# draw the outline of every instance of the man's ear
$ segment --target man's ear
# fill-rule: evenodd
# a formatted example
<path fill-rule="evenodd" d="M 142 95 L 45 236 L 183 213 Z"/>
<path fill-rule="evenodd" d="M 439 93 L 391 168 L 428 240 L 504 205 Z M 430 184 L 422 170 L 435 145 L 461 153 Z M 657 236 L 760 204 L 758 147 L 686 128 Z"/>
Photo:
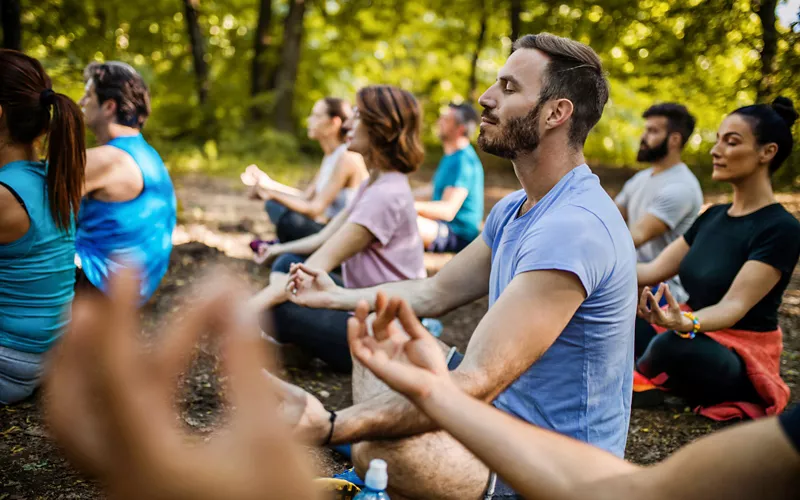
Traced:
<path fill-rule="evenodd" d="M 679 152 L 683 147 L 682 140 L 682 135 L 678 132 L 671 132 L 668 136 L 668 148 L 673 150 L 677 149 Z"/>
<path fill-rule="evenodd" d="M 545 118 L 545 129 L 552 129 L 562 125 L 571 117 L 574 111 L 574 104 L 568 99 L 558 99 L 552 101 L 546 106 L 547 110 Z"/>
<path fill-rule="evenodd" d="M 118 107 L 116 101 L 113 99 L 108 99 L 102 103 L 101 108 L 104 115 L 110 117 L 114 122 L 116 117 Z"/>

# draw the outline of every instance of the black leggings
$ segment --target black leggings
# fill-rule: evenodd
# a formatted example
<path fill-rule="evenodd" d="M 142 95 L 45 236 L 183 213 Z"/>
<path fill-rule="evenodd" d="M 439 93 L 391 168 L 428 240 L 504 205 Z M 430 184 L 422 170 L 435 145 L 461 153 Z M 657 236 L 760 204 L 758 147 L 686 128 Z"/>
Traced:
<path fill-rule="evenodd" d="M 698 333 L 694 339 L 683 339 L 671 331 L 659 334 L 645 321 L 637 317 L 636 330 L 636 339 L 637 371 L 651 379 L 663 374 L 669 376 L 662 386 L 677 396 L 684 398 L 693 406 L 711 406 L 725 402 L 762 402 L 748 377 L 744 360 L 733 350 L 729 349 L 702 333 Z"/>
<path fill-rule="evenodd" d="M 352 361 L 347 340 L 347 321 L 350 316 L 350 312 L 327 309 L 316 309 L 299 306 L 291 302 L 285 302 L 272 309 L 276 337 L 279 342 L 294 344 L 327 363 L 335 371 L 348 372 L 352 370 Z M 291 264 L 305 261 L 304 257 L 292 254 L 284 254 L 277 259 L 272 267 L 272 271 L 277 272 L 288 273 Z M 338 285 L 342 287 L 342 281 L 336 274 L 330 275 Z"/>
<path fill-rule="evenodd" d="M 273 200 L 270 200 L 265 203 L 265 208 L 271 221 L 275 224 L 277 237 L 280 242 L 284 242 L 294 241 L 317 233 L 326 226 L 304 215 L 294 211 Z"/>

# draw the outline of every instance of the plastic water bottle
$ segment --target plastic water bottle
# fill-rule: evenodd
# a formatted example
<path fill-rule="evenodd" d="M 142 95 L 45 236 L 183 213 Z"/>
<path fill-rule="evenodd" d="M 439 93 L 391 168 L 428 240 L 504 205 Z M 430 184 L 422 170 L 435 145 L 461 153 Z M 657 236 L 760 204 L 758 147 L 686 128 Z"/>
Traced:
<path fill-rule="evenodd" d="M 439 338 L 443 331 L 443 324 L 439 320 L 432 318 L 423 318 L 421 322 L 422 324 L 434 337 Z"/>
<path fill-rule="evenodd" d="M 365 488 L 352 500 L 389 500 L 389 495 L 385 492 L 388 482 L 387 465 L 385 461 L 380 459 L 373 459 L 370 463 L 368 471 L 365 478 Z"/>

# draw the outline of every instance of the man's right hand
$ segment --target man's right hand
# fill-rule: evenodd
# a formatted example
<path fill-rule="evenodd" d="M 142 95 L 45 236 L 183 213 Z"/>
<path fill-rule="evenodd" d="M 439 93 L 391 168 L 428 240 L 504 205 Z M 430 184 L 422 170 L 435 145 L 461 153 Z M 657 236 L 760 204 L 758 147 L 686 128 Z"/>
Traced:
<path fill-rule="evenodd" d="M 315 308 L 332 308 L 335 301 L 336 293 L 341 289 L 328 274 L 321 270 L 311 268 L 301 263 L 291 265 L 287 290 L 289 294 L 290 301 L 301 306 Z"/>
<path fill-rule="evenodd" d="M 367 320 L 369 308 L 365 301 L 359 303 L 354 316 L 348 320 L 348 341 L 353 356 L 392 389 L 402 394 L 418 405 L 422 406 L 436 388 L 457 390 L 450 376 L 447 364 L 440 347 L 435 338 L 424 328 L 407 302 L 398 298 L 387 300 L 383 294 L 379 292 L 376 301 L 376 317 L 371 326 L 372 336 Z"/>

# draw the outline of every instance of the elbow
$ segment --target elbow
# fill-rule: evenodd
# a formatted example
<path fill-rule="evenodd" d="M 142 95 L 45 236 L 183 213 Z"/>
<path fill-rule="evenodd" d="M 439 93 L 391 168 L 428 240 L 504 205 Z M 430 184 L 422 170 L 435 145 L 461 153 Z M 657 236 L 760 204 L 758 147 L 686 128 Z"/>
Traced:
<path fill-rule="evenodd" d="M 634 246 L 637 249 L 646 243 L 647 243 L 648 239 L 645 236 L 638 232 L 631 232 L 631 234 Z"/>
<path fill-rule="evenodd" d="M 455 217 L 458 213 L 462 205 L 447 205 L 444 210 L 442 216 L 443 214 L 442 220 L 447 222 L 451 222 Z"/>
<path fill-rule="evenodd" d="M 458 367 L 451 375 L 456 378 L 457 384 L 463 392 L 474 398 L 483 402 L 489 404 L 502 392 L 503 388 L 492 382 L 484 370 Z"/>
<path fill-rule="evenodd" d="M 308 216 L 310 218 L 316 218 L 322 215 L 326 211 L 327 206 L 316 202 L 312 202 L 307 208 L 304 215 Z"/>
<path fill-rule="evenodd" d="M 452 222 L 455 217 L 458 211 L 454 212 L 448 211 L 442 214 L 441 220 L 445 222 Z"/>

